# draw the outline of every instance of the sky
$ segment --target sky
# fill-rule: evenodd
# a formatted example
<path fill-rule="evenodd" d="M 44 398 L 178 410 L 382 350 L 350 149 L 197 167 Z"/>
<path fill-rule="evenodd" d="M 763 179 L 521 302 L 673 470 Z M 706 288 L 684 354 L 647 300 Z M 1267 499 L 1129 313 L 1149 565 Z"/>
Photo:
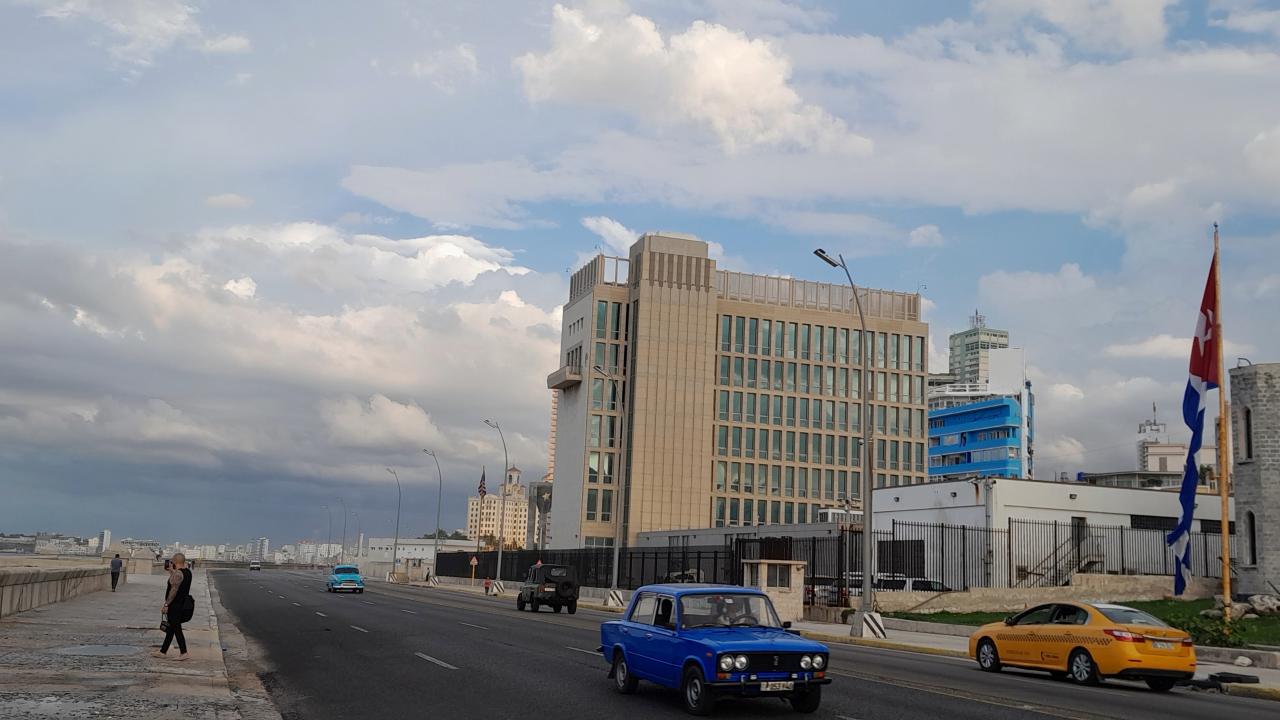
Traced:
<path fill-rule="evenodd" d="M 556 367 L 568 275 L 595 251 L 621 255 L 637 233 L 661 229 L 693 233 L 710 242 L 721 268 L 841 282 L 811 251 L 843 252 L 859 284 L 924 294 L 933 369 L 946 368 L 946 340 L 977 309 L 1025 350 L 1037 397 L 1037 475 L 1134 468 L 1137 425 L 1156 410 L 1176 438 L 1188 435 L 1178 419 L 1192 332 L 1211 253 L 1212 222 L 1221 222 L 1226 365 L 1280 360 L 1280 4 L 1249 0 L 979 0 L 964 2 L 717 0 L 336 3 L 169 0 L 0 0 L 0 531 L 98 532 L 189 542 L 322 537 L 346 504 L 350 528 L 386 537 L 395 526 L 396 469 L 403 488 L 402 533 L 417 535 L 434 528 L 438 474 L 423 447 L 437 451 L 443 472 L 443 526 L 460 527 L 483 465 L 492 478 L 503 462 L 501 438 L 483 420 L 501 424 L 512 463 L 536 480 L 546 471 L 550 399 L 544 377 Z"/>

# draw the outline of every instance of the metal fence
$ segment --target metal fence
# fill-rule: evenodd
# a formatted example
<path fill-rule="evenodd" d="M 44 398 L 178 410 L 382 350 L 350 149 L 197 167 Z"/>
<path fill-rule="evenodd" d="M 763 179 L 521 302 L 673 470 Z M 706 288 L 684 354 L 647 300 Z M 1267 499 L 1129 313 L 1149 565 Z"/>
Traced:
<path fill-rule="evenodd" d="M 970 588 L 1041 587 L 1067 585 L 1077 573 L 1171 575 L 1175 566 L 1163 530 L 1044 521 L 1012 519 L 1002 528 L 894 521 L 889 529 L 874 531 L 873 585 L 880 590 L 966 590 Z M 620 554 L 619 588 L 632 589 L 655 582 L 700 582 L 742 584 L 744 560 L 767 559 L 801 560 L 806 563 L 806 604 L 841 606 L 860 593 L 862 570 L 862 531 L 849 529 L 835 536 L 737 539 L 725 546 L 649 548 L 623 548 Z M 612 548 L 529 551 L 504 551 L 502 580 L 523 580 L 529 567 L 537 562 L 574 566 L 582 586 L 610 587 Z M 497 552 L 442 552 L 436 570 L 442 576 L 470 577 L 472 556 L 476 558 L 475 578 L 496 577 Z M 1191 533 L 1192 574 L 1209 578 L 1221 577 L 1221 538 L 1217 533 Z"/>
<path fill-rule="evenodd" d="M 623 548 L 619 554 L 619 588 L 634 589 L 647 584 L 669 582 L 734 583 L 731 549 L 723 546 L 707 547 Z M 611 548 L 503 551 L 501 579 L 508 581 L 523 580 L 529 567 L 540 561 L 545 564 L 563 564 L 574 568 L 579 584 L 588 587 L 606 588 L 610 586 L 613 552 Z M 448 577 L 471 577 L 471 557 L 476 557 L 475 578 L 497 578 L 497 551 L 441 553 L 437 565 L 437 574 Z"/>

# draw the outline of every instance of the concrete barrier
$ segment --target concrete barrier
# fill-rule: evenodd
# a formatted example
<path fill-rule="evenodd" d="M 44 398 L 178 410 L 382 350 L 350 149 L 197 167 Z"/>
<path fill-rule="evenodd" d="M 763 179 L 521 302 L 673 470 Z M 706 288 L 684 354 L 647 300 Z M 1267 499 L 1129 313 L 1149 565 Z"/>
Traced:
<path fill-rule="evenodd" d="M 0 568 L 0 618 L 93 592 L 111 589 L 110 567 L 94 566 L 68 568 Z M 127 581 L 128 572 L 121 574 L 120 582 Z"/>

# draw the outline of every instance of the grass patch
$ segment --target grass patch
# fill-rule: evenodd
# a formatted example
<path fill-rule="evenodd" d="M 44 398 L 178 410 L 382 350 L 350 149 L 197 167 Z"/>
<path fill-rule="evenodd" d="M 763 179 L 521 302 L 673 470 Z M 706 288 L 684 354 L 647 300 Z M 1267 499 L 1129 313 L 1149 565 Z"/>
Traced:
<path fill-rule="evenodd" d="M 1164 600 L 1160 601 L 1130 601 L 1116 603 L 1145 611 L 1173 626 L 1188 630 L 1199 644 L 1218 645 L 1242 643 L 1249 644 L 1280 645 L 1280 616 L 1265 616 L 1252 620 L 1237 619 L 1232 625 L 1230 638 L 1223 636 L 1220 622 L 1200 617 L 1200 611 L 1214 607 L 1211 599 L 1185 601 Z M 982 612 L 960 613 L 939 612 L 926 614 L 918 613 L 885 613 L 887 617 L 927 622 L 974 626 L 1000 621 L 1010 613 Z"/>

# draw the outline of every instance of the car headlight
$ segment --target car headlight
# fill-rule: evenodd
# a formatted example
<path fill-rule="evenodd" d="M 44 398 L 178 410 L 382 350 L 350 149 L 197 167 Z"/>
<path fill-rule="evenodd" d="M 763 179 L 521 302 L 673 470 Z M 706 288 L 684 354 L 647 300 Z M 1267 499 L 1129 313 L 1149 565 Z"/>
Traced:
<path fill-rule="evenodd" d="M 815 670 L 821 670 L 825 665 L 825 660 L 824 656 L 820 655 L 813 656 L 812 665 Z"/>
<path fill-rule="evenodd" d="M 801 657 L 799 662 L 801 670 L 809 670 L 812 666 L 812 660 L 810 656 L 805 655 Z"/>
<path fill-rule="evenodd" d="M 739 655 L 734 658 L 734 668 L 739 671 L 745 670 L 749 664 L 748 658 L 744 655 Z"/>
<path fill-rule="evenodd" d="M 734 660 L 733 656 L 726 655 L 719 658 L 719 667 L 721 671 L 726 672 L 733 670 Z"/>

